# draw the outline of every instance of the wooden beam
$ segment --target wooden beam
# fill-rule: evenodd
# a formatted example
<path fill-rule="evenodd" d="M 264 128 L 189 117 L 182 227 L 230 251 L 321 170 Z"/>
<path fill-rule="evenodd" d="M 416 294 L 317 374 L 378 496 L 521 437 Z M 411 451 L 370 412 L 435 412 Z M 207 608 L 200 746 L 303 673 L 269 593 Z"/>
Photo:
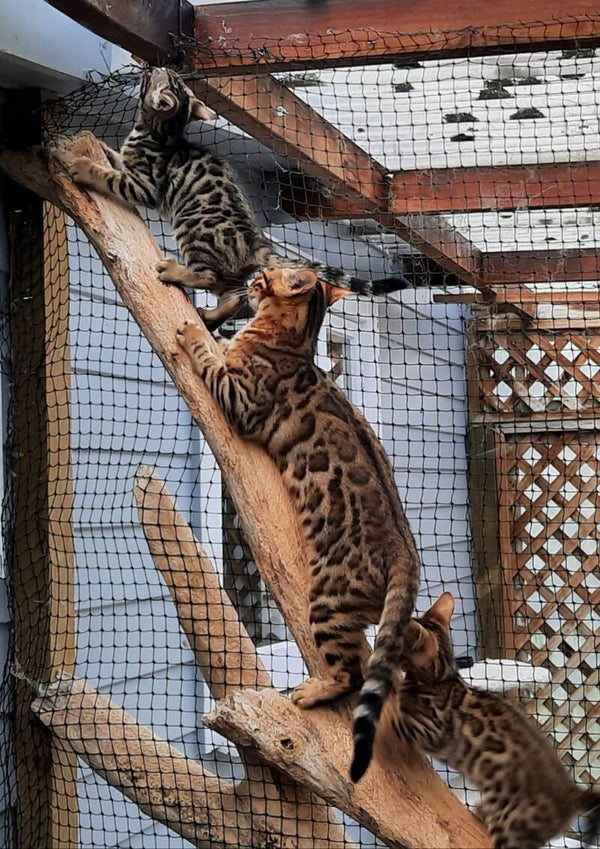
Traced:
<path fill-rule="evenodd" d="M 196 7 L 195 36 L 199 43 L 195 56 L 195 66 L 208 70 L 221 69 L 228 74 L 245 70 L 271 72 L 284 69 L 322 67 L 352 64 L 372 64 L 403 59 L 463 57 L 477 54 L 557 49 L 597 43 L 600 38 L 600 21 L 595 0 L 576 0 L 567 8 L 558 0 L 531 0 L 525 5 L 519 0 L 481 0 L 476 5 L 468 2 L 440 3 L 436 0 L 404 0 L 394 3 L 383 0 L 331 0 L 319 4 L 311 0 L 296 0 L 292 3 L 278 0 L 256 0 L 245 3 L 220 3 Z"/>
<path fill-rule="evenodd" d="M 47 0 L 48 3 L 98 35 L 153 63 L 163 61 L 177 50 L 171 37 L 192 32 L 193 6 L 184 0 L 180 4 L 179 0 Z"/>
<path fill-rule="evenodd" d="M 15 734 L 19 842 L 23 846 L 69 849 L 78 845 L 77 761 L 37 723 L 30 709 L 34 694 L 30 682 L 52 683 L 61 672 L 74 673 L 76 640 L 74 539 L 72 523 L 73 489 L 70 450 L 70 397 L 71 353 L 69 343 L 69 271 L 66 215 L 55 207 L 12 183 L 6 195 L 9 205 L 11 267 L 10 305 L 13 375 L 14 442 L 11 459 L 14 482 L 14 543 L 11 568 L 15 602 L 15 665 L 17 672 Z M 10 143 L 31 142 L 39 130 L 40 92 L 18 92 L 8 98 L 14 136 Z"/>
<path fill-rule="evenodd" d="M 302 171 L 359 204 L 366 211 L 378 212 L 387 209 L 388 187 L 385 170 L 366 153 L 291 91 L 272 77 L 250 75 L 235 77 L 218 77 L 198 80 L 193 85 L 196 92 L 210 107 L 277 153 L 299 166 Z"/>
<path fill-rule="evenodd" d="M 600 281 L 600 252 L 595 248 L 588 249 L 542 250 L 486 253 L 481 255 L 481 268 L 478 278 L 479 283 L 486 286 L 540 282 L 579 281 Z"/>
<path fill-rule="evenodd" d="M 289 160 L 306 174 L 317 180 L 355 209 L 359 209 L 391 231 L 397 233 L 448 271 L 460 277 L 464 282 L 476 285 L 480 259 L 479 252 L 467 239 L 438 216 L 389 216 L 387 202 L 389 187 L 385 170 L 360 148 L 291 91 L 272 77 L 249 75 L 233 77 L 212 77 L 196 81 L 193 88 L 209 106 L 271 149 Z"/>
<path fill-rule="evenodd" d="M 518 299 L 518 303 L 525 304 L 567 305 L 577 310 L 582 310 L 588 307 L 600 308 L 600 290 L 575 290 L 571 289 L 542 291 L 523 286 L 519 287 L 495 287 L 491 291 L 495 298 Z M 441 303 L 461 303 L 490 305 L 490 298 L 476 291 L 457 293 L 434 295 L 434 302 Z"/>
<path fill-rule="evenodd" d="M 459 212 L 588 206 L 600 204 L 600 162 L 549 164 L 414 170 L 394 173 L 390 190 L 390 211 L 397 214 Z"/>

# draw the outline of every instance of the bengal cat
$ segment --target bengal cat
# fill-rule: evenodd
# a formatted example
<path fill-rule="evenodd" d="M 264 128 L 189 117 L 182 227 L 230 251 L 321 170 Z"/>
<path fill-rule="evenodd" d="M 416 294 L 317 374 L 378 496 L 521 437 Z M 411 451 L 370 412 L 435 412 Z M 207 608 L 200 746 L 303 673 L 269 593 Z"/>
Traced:
<path fill-rule="evenodd" d="M 404 649 L 404 631 L 410 620 L 418 588 L 420 561 L 396 488 L 392 466 L 370 426 L 342 392 L 314 363 L 317 336 L 328 305 L 349 292 L 317 279 L 313 270 L 267 269 L 250 287 L 258 310 L 252 321 L 233 338 L 225 354 L 214 354 L 205 343 L 197 324 L 187 323 L 178 330 L 178 340 L 226 416 L 241 436 L 262 444 L 277 466 L 296 509 L 309 554 L 311 574 L 310 619 L 315 640 L 329 670 L 327 677 L 308 679 L 298 686 L 291 698 L 303 709 L 333 700 L 362 687 L 363 631 L 369 624 L 381 622 L 357 711 L 369 710 L 369 723 L 360 729 L 366 767 L 369 762 L 378 718 Z"/>
<path fill-rule="evenodd" d="M 498 693 L 481 690 L 467 685 L 459 675 L 451 647 L 449 625 L 454 609 L 454 597 L 446 591 L 420 619 L 412 619 L 406 632 L 405 653 L 402 665 L 406 673 L 395 712 L 395 726 L 400 735 L 417 744 L 426 752 L 451 766 L 473 783 L 483 794 L 477 813 L 490 829 L 495 849 L 537 849 L 564 830 L 579 814 L 590 813 L 586 839 L 592 841 L 600 829 L 600 792 L 576 786 L 556 755 L 555 745 L 528 716 Z"/>
<path fill-rule="evenodd" d="M 197 119 L 209 121 L 216 118 L 215 113 L 199 100 L 178 74 L 167 68 L 154 68 L 143 74 L 137 119 L 119 153 L 103 145 L 111 167 L 97 163 L 85 156 L 74 156 L 65 151 L 59 155 L 75 181 L 99 192 L 116 197 L 130 204 L 158 209 L 172 224 L 184 265 L 173 259 L 165 259 L 157 265 L 160 281 L 211 291 L 221 298 L 217 309 L 199 311 L 208 326 L 214 328 L 237 312 L 245 301 L 239 290 L 256 270 L 268 265 L 295 267 L 298 261 L 276 255 L 255 221 L 254 213 L 239 183 L 239 179 L 227 162 L 188 140 L 186 134 L 189 123 Z M 330 282 L 364 294 L 381 294 L 406 288 L 410 285 L 402 275 L 368 282 L 321 263 L 308 264 Z"/>

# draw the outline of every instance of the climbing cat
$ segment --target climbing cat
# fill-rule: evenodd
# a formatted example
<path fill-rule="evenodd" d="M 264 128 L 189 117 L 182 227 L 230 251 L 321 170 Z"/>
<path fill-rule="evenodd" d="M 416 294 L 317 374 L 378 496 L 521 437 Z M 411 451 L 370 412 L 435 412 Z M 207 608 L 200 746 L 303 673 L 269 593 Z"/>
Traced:
<path fill-rule="evenodd" d="M 252 321 L 233 338 L 225 354 L 215 354 L 205 345 L 199 325 L 188 322 L 178 330 L 178 340 L 232 425 L 244 437 L 261 444 L 276 463 L 294 505 L 306 543 L 311 568 L 310 617 L 314 637 L 329 670 L 327 677 L 306 679 L 294 692 L 293 701 L 303 708 L 329 702 L 362 687 L 363 631 L 369 624 L 381 622 L 358 705 L 369 705 L 372 721 L 365 742 L 370 757 L 377 721 L 404 649 L 404 632 L 410 620 L 418 588 L 420 560 L 398 495 L 390 462 L 368 423 L 333 382 L 313 363 L 317 339 L 327 306 L 349 292 L 317 279 L 314 270 L 268 269 L 251 284 L 251 295 L 258 309 Z"/>
<path fill-rule="evenodd" d="M 420 619 L 412 619 L 406 632 L 405 651 L 402 666 L 406 674 L 395 706 L 395 726 L 398 733 L 462 774 L 483 793 L 477 813 L 490 829 L 495 849 L 537 849 L 553 837 L 562 833 L 571 821 L 580 814 L 590 813 L 586 839 L 593 840 L 600 827 L 600 792 L 576 786 L 556 755 L 554 744 L 529 717 L 499 694 L 471 687 L 459 676 L 450 643 L 449 622 L 454 610 L 454 597 L 446 591 Z"/>
<path fill-rule="evenodd" d="M 119 153 L 104 145 L 111 167 L 96 163 L 87 157 L 62 153 L 61 158 L 76 182 L 105 194 L 115 196 L 128 203 L 157 209 L 171 222 L 184 265 L 171 258 L 161 261 L 157 267 L 161 281 L 210 291 L 220 297 L 217 309 L 199 311 L 208 325 L 214 328 L 237 312 L 245 301 L 240 289 L 256 270 L 267 265 L 298 267 L 298 261 L 277 256 L 257 225 L 252 209 L 239 184 L 239 179 L 224 160 L 186 140 L 187 125 L 194 120 L 215 120 L 216 114 L 198 99 L 177 73 L 167 68 L 153 68 L 143 74 L 137 119 Z M 380 294 L 406 288 L 411 285 L 401 276 L 367 282 L 320 263 L 308 264 L 328 281 L 364 294 Z"/>

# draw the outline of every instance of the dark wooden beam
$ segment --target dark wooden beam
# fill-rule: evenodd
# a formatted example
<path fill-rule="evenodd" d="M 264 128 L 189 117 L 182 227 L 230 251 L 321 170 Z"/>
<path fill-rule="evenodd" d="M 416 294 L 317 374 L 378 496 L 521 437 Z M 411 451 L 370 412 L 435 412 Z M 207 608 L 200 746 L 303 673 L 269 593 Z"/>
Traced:
<path fill-rule="evenodd" d="M 194 12 L 190 2 L 175 0 L 46 0 L 54 7 L 103 38 L 121 46 L 149 62 L 159 62 L 164 60 L 175 52 L 172 36 L 192 33 Z"/>
<path fill-rule="evenodd" d="M 600 41 L 600 18 L 595 0 L 575 0 L 567 7 L 557 0 L 489 0 L 442 3 L 437 0 L 401 0 L 391 3 L 387 0 L 342 0 L 282 2 L 278 0 L 254 0 L 246 3 L 220 3 L 196 7 L 195 36 L 199 43 L 195 58 L 196 67 L 233 73 L 247 71 L 270 72 L 286 69 L 377 63 L 388 61 L 457 57 L 470 55 L 580 47 Z"/>
<path fill-rule="evenodd" d="M 465 282 L 477 285 L 476 273 L 479 267 L 479 253 L 466 238 L 437 216 L 391 216 L 388 211 L 389 184 L 384 169 L 360 148 L 291 91 L 272 77 L 249 75 L 228 77 L 218 76 L 199 80 L 193 84 L 196 92 L 210 107 L 277 153 L 289 160 L 305 174 L 315 179 L 331 191 L 336 203 L 339 197 L 348 210 L 359 211 L 408 241 L 448 271 L 458 276 Z"/>
<path fill-rule="evenodd" d="M 393 175 L 390 191 L 390 211 L 398 214 L 483 211 L 488 210 L 513 210 L 519 208 L 552 208 L 600 205 L 600 162 L 507 166 L 432 169 L 398 172 Z"/>
<path fill-rule="evenodd" d="M 560 281 L 600 281 L 600 252 L 594 248 L 589 249 L 541 250 L 489 253 L 481 254 L 481 268 L 478 278 L 480 284 L 488 286 L 497 285 Z"/>

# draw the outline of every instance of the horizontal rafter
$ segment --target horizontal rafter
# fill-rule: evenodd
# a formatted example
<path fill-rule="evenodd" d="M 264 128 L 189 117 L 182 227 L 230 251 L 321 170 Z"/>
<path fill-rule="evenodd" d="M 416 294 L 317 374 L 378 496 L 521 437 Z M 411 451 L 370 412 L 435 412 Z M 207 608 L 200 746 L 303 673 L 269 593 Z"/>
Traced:
<path fill-rule="evenodd" d="M 600 253 L 597 248 L 579 249 L 516 251 L 485 253 L 481 256 L 481 269 L 478 277 L 481 284 L 486 286 L 524 283 L 570 281 L 600 281 Z"/>
<path fill-rule="evenodd" d="M 390 192 L 390 211 L 397 214 L 455 212 L 470 212 L 492 210 L 513 210 L 517 209 L 575 207 L 600 204 L 600 161 L 580 163 L 560 163 L 525 165 L 431 169 L 398 172 L 393 175 Z"/>
<path fill-rule="evenodd" d="M 251 2 L 202 5 L 196 7 L 195 35 L 199 43 L 194 62 L 198 68 L 221 70 L 229 74 L 251 70 L 263 73 L 296 68 L 327 67 L 348 64 L 371 64 L 388 61 L 457 57 L 472 55 L 580 47 L 600 41 L 600 20 L 596 0 L 574 0 L 567 8 L 558 0 L 530 0 L 526 5 L 520 0 L 481 0 L 477 2 L 441 3 L 437 0 L 406 0 L 391 3 L 387 0 L 329 0 L 317 3 L 312 0 L 285 2 L 278 0 L 251 0 Z"/>

